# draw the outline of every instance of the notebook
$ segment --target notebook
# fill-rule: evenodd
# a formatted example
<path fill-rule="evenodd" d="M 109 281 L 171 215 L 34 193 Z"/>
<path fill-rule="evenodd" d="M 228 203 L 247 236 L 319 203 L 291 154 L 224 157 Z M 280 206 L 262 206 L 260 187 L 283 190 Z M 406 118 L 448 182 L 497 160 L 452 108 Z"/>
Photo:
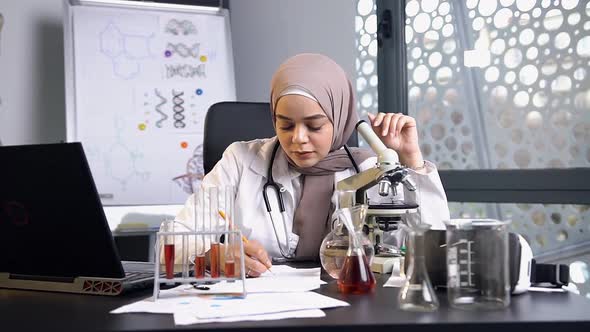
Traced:
<path fill-rule="evenodd" d="M 122 262 L 107 222 L 83 148 L 80 143 L 9 146 L 0 147 L 0 287 L 9 288 L 54 291 L 106 295 L 117 295 L 128 289 L 153 286 L 154 272 L 154 263 L 136 262 Z"/>

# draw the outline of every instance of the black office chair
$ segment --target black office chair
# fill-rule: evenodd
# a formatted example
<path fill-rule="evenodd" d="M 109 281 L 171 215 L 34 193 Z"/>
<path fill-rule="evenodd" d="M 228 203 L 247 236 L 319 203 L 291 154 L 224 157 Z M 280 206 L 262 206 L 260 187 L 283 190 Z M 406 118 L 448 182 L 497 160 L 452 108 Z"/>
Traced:
<path fill-rule="evenodd" d="M 203 144 L 203 163 L 205 174 L 209 173 L 216 163 L 220 160 L 225 149 L 232 143 L 238 141 L 246 141 L 261 138 L 266 138 L 276 136 L 272 123 L 269 103 L 241 102 L 221 102 L 213 105 L 209 108 L 205 120 Z M 358 146 L 356 130 L 348 141 L 348 146 Z"/>

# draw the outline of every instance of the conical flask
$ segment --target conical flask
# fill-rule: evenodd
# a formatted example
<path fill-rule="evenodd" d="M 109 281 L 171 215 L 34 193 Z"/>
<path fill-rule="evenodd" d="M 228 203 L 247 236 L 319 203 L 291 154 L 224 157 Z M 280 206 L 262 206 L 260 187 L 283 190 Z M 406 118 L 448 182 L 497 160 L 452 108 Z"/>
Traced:
<path fill-rule="evenodd" d="M 420 225 L 403 226 L 408 231 L 409 239 L 409 256 L 409 266 L 406 275 L 407 275 L 405 285 L 400 289 L 399 298 L 399 303 L 402 310 L 410 311 L 431 312 L 437 310 L 439 306 L 438 300 L 428 275 L 425 262 L 423 238 L 425 233 L 431 226 L 427 224 L 418 224 Z"/>
<path fill-rule="evenodd" d="M 350 215 L 345 213 L 340 213 L 340 217 L 349 232 L 349 245 L 342 269 L 337 282 L 339 291 L 342 293 L 359 294 L 368 293 L 374 290 L 376 283 L 375 278 L 371 269 L 369 260 L 363 247 L 362 238 L 362 231 L 355 231 Z"/>
<path fill-rule="evenodd" d="M 363 233 L 363 227 L 368 208 L 368 205 L 357 205 L 340 209 L 335 215 L 336 218 L 332 226 L 332 230 L 324 238 L 320 247 L 320 260 L 323 268 L 333 279 L 338 279 L 348 253 L 350 238 L 350 233 L 344 223 L 343 218 L 347 217 L 351 219 L 354 230 L 364 250 L 365 255 L 370 266 L 374 255 L 374 248 L 372 243 L 368 237 Z"/>

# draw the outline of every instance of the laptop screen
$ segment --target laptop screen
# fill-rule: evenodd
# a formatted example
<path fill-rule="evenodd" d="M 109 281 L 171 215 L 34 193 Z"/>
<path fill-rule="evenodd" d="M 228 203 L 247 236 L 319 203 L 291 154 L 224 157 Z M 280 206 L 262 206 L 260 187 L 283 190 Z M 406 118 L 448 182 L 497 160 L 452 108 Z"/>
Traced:
<path fill-rule="evenodd" d="M 0 147 L 0 272 L 8 272 L 14 274 L 55 277 L 75 277 L 79 276 L 121 278 L 124 274 L 120 259 L 114 244 L 81 143 L 63 143 L 59 144 L 12 146 Z"/>

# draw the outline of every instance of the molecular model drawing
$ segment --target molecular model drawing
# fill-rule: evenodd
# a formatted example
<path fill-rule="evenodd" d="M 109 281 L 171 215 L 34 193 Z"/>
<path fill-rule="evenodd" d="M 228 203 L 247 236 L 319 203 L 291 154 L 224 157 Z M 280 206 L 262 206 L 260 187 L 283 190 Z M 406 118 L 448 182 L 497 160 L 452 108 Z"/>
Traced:
<path fill-rule="evenodd" d="M 141 171 L 138 166 L 139 161 L 143 158 L 143 154 L 138 150 L 130 148 L 125 142 L 121 133 L 125 126 L 121 120 L 117 119 L 115 122 L 115 127 L 118 133 L 113 143 L 108 147 L 104 156 L 104 163 L 106 172 L 112 179 L 120 184 L 122 190 L 125 191 L 128 183 L 130 181 L 134 178 L 141 181 L 147 181 L 150 177 L 150 172 L 146 171 Z"/>
<path fill-rule="evenodd" d="M 154 33 L 146 36 L 127 34 L 123 33 L 115 23 L 111 22 L 99 33 L 100 48 L 100 52 L 111 60 L 113 67 L 113 73 L 120 78 L 125 80 L 134 78 L 138 76 L 140 72 L 140 61 L 154 57 L 150 50 L 150 42 L 154 37 Z"/>
<path fill-rule="evenodd" d="M 180 77 L 183 78 L 192 78 L 196 77 L 205 78 L 206 76 L 205 68 L 205 64 L 194 65 L 184 64 L 178 64 L 176 65 L 166 65 L 166 78 Z"/>
<path fill-rule="evenodd" d="M 182 175 L 177 176 L 172 179 L 175 183 L 179 185 L 182 190 L 188 194 L 192 194 L 194 192 L 193 188 L 196 188 L 204 176 L 203 160 L 202 149 L 202 145 L 198 145 L 195 149 L 191 158 L 187 161 L 186 168 L 186 173 Z"/>
<path fill-rule="evenodd" d="M 173 43 L 169 42 L 166 47 L 165 56 L 170 57 L 175 54 L 181 56 L 179 57 L 185 58 L 189 57 L 196 58 L 199 56 L 200 50 L 200 43 L 195 43 L 189 46 L 183 43 Z"/>
<path fill-rule="evenodd" d="M 187 20 L 170 19 L 166 25 L 165 32 L 174 35 L 182 35 L 197 34 L 197 30 L 193 23 Z"/>

